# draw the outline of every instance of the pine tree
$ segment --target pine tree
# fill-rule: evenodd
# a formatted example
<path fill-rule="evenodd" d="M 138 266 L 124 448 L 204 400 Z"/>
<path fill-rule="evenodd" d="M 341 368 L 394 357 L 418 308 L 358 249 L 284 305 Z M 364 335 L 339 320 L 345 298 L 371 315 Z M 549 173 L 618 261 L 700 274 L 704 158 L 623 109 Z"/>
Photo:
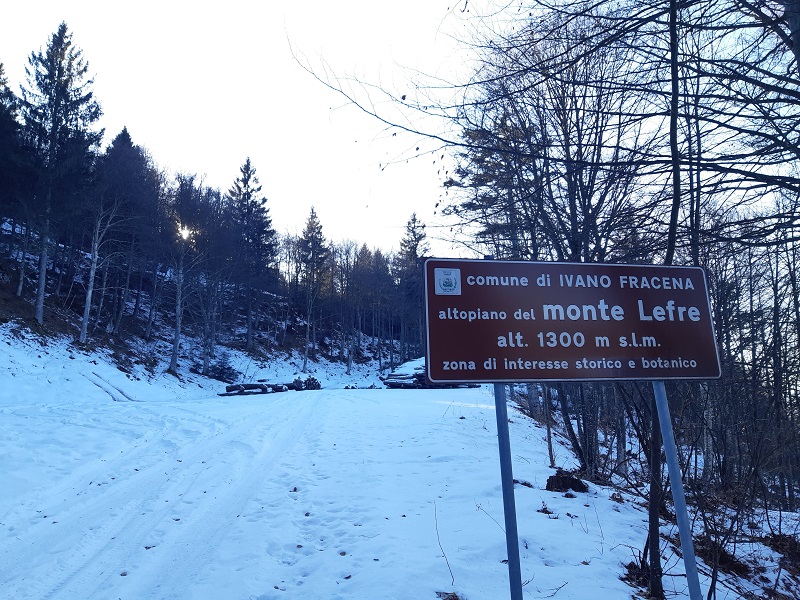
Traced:
<path fill-rule="evenodd" d="M 19 177 L 23 160 L 23 156 L 16 106 L 17 102 L 13 93 L 9 88 L 3 64 L 0 62 L 0 210 L 4 214 L 10 214 L 11 210 L 12 198 L 19 186 Z"/>
<path fill-rule="evenodd" d="M 417 217 L 416 213 L 412 213 L 410 218 L 405 227 L 405 232 L 400 244 L 400 258 L 406 265 L 415 264 L 430 251 L 430 247 L 427 241 L 426 226 Z"/>
<path fill-rule="evenodd" d="M 400 336 L 402 360 L 406 360 L 420 356 L 423 352 L 424 328 L 424 304 L 423 299 L 424 289 L 423 268 L 422 259 L 430 250 L 425 229 L 425 224 L 418 220 L 416 213 L 413 213 L 406 225 L 404 235 L 400 243 L 400 250 L 397 262 L 397 271 L 400 289 Z"/>
<path fill-rule="evenodd" d="M 17 220 L 24 222 L 24 232 L 20 256 L 26 257 L 30 240 L 30 215 L 32 192 L 34 185 L 34 171 L 30 154 L 23 145 L 22 131 L 19 121 L 19 100 L 9 88 L 3 64 L 0 62 L 0 214 L 11 218 L 13 225 L 8 246 L 9 256 L 13 255 L 14 241 L 17 230 L 16 224 Z M 17 293 L 18 297 L 22 295 L 27 260 L 20 260 Z"/>
<path fill-rule="evenodd" d="M 274 268 L 277 262 L 278 248 L 277 236 L 266 204 L 267 200 L 261 194 L 262 187 L 257 176 L 256 171 L 248 157 L 240 169 L 240 174 L 226 195 L 230 227 L 237 232 L 236 257 L 240 283 L 244 285 L 247 321 L 246 346 L 248 350 L 252 349 L 256 308 L 254 294 L 259 289 L 263 289 L 271 283 L 264 275 L 274 273 Z"/>
<path fill-rule="evenodd" d="M 21 112 L 25 140 L 32 150 L 39 173 L 39 183 L 36 187 L 40 242 L 39 274 L 35 316 L 38 323 L 42 324 L 49 242 L 52 220 L 60 215 L 53 215 L 53 207 L 58 205 L 63 215 L 65 205 L 79 193 L 85 183 L 84 177 L 92 156 L 102 137 L 102 132 L 91 129 L 102 113 L 99 104 L 95 101 L 91 88 L 93 81 L 87 77 L 88 65 L 82 57 L 82 51 L 74 46 L 66 24 L 62 22 L 51 38 L 46 50 L 31 53 L 26 70 L 27 86 L 22 88 Z"/>
<path fill-rule="evenodd" d="M 307 367 L 312 328 L 316 325 L 314 313 L 317 298 L 320 292 L 326 267 L 329 259 L 329 249 L 323 233 L 321 224 L 313 206 L 299 242 L 299 250 L 306 304 L 306 327 L 303 368 L 303 372 L 307 372 Z M 316 343 L 312 351 L 316 351 Z"/>

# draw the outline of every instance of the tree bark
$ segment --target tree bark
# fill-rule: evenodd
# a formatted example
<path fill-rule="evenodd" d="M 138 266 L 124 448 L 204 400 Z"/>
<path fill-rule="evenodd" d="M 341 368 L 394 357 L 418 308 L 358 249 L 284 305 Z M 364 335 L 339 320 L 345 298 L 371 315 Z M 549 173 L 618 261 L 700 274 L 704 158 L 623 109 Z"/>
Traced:
<path fill-rule="evenodd" d="M 50 220 L 49 215 L 46 215 L 40 235 L 41 239 L 40 244 L 39 269 L 37 294 L 35 308 L 35 319 L 39 325 L 43 325 L 43 312 L 46 284 L 46 276 L 48 256 L 49 236 Z M 49 214 L 49 207 L 47 211 Z"/>
<path fill-rule="evenodd" d="M 159 265 L 156 261 L 153 271 L 153 287 L 148 314 L 148 319 L 144 337 L 145 340 L 149 340 L 151 336 L 153 326 L 160 301 L 161 294 L 163 290 L 164 282 L 162 281 L 159 285 Z"/>
<path fill-rule="evenodd" d="M 661 449 L 662 443 L 657 409 L 654 395 L 651 401 L 651 421 L 652 441 L 650 449 L 650 479 L 648 509 L 649 574 L 649 597 L 656 600 L 662 600 L 664 596 L 660 550 L 660 532 L 661 476 Z"/>
<path fill-rule="evenodd" d="M 133 248 L 131 248 L 131 252 L 129 257 L 128 264 L 124 286 L 121 295 L 120 304 L 113 329 L 113 334 L 118 335 L 120 330 L 122 321 L 124 316 L 130 289 L 130 281 L 133 267 L 132 259 L 133 261 Z"/>
<path fill-rule="evenodd" d="M 673 262 L 676 244 L 679 212 L 681 200 L 681 189 L 680 182 L 681 160 L 678 144 L 679 94 L 678 44 L 677 21 L 678 13 L 677 0 L 670 0 L 669 11 L 669 34 L 671 90 L 669 135 L 672 169 L 672 202 L 665 260 L 665 264 L 669 266 Z"/>
<path fill-rule="evenodd" d="M 16 297 L 20 298 L 22 295 L 25 278 L 25 269 L 27 262 L 27 258 L 30 239 L 30 222 L 27 222 L 25 227 L 26 229 L 21 254 L 19 270 L 19 278 L 16 293 Z"/>
<path fill-rule="evenodd" d="M 85 301 L 79 336 L 79 343 L 84 344 L 87 338 L 89 320 L 96 273 L 99 256 L 99 222 L 97 222 L 94 227 L 92 243 L 90 268 L 85 297 Z"/>
<path fill-rule="evenodd" d="M 177 375 L 178 360 L 178 356 L 180 344 L 183 307 L 183 300 L 182 296 L 183 292 L 184 264 L 184 256 L 185 250 L 181 248 L 176 278 L 175 325 L 172 351 L 170 363 L 168 371 Z"/>

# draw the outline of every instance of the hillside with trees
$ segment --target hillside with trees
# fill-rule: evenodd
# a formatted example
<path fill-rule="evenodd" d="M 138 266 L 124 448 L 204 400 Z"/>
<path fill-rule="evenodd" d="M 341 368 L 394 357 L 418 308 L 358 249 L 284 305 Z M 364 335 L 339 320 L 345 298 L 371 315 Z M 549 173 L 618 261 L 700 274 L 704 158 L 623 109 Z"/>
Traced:
<path fill-rule="evenodd" d="M 4 317 L 32 321 L 45 331 L 66 325 L 80 344 L 124 344 L 134 338 L 169 337 L 173 345 L 169 370 L 177 373 L 181 338 L 188 331 L 202 342 L 196 366 L 205 375 L 214 369 L 220 341 L 248 352 L 266 352 L 303 346 L 306 361 L 318 352 L 345 362 L 364 359 L 360 336 L 369 336 L 372 356 L 389 366 L 422 353 L 420 251 L 424 246 L 424 227 L 412 214 L 399 253 L 388 255 L 352 241 L 334 242 L 325 238 L 322 224 L 312 208 L 301 235 L 280 235 L 273 223 L 256 168 L 247 157 L 227 191 L 209 188 L 194 173 L 169 174 L 158 167 L 149 152 L 123 128 L 105 149 L 100 147 L 103 132 L 95 126 L 102 113 L 88 74 L 88 63 L 63 22 L 44 50 L 30 54 L 27 80 L 18 97 L 9 87 L 0 64 L 0 207 Z"/>

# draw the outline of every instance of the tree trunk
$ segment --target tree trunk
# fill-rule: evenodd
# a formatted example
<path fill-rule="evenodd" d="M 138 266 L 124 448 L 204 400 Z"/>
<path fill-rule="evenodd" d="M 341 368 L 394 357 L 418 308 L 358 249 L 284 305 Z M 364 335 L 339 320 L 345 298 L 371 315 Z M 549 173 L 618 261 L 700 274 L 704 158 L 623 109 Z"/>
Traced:
<path fill-rule="evenodd" d="M 311 339 L 311 329 L 313 309 L 313 296 L 311 287 L 312 283 L 308 281 L 306 283 L 306 319 L 305 338 L 302 373 L 307 373 L 308 360 L 309 354 L 309 347 Z"/>
<path fill-rule="evenodd" d="M 559 385 L 558 390 L 559 403 L 564 424 L 564 427 L 570 440 L 573 450 L 578 458 L 581 470 L 586 471 L 587 466 L 585 454 L 578 438 L 575 433 L 571 417 L 568 410 L 569 397 L 566 393 L 564 385 Z"/>
<path fill-rule="evenodd" d="M 132 314 L 132 318 L 135 322 L 139 315 L 141 308 L 141 300 L 143 289 L 143 270 L 139 267 L 139 274 L 137 290 L 136 294 L 136 298 Z"/>
<path fill-rule="evenodd" d="M 99 246 L 98 248 L 99 238 L 99 223 L 96 223 L 93 234 L 91 256 L 90 270 L 88 278 L 84 309 L 80 328 L 79 341 L 82 345 L 86 342 L 88 329 L 88 325 L 90 314 L 95 278 L 98 262 Z"/>
<path fill-rule="evenodd" d="M 245 288 L 246 298 L 246 342 L 245 347 L 247 351 L 251 351 L 253 346 L 253 314 L 252 291 L 250 284 L 248 283 Z"/>
<path fill-rule="evenodd" d="M 160 301 L 161 294 L 163 290 L 164 282 L 159 283 L 158 263 L 155 263 L 153 274 L 153 289 L 151 297 L 148 315 L 148 319 L 145 331 L 144 339 L 149 340 L 150 339 L 155 318 Z"/>
<path fill-rule="evenodd" d="M 125 312 L 130 288 L 130 282 L 132 271 L 132 251 L 128 261 L 128 265 L 125 282 L 121 295 L 120 306 L 117 315 L 116 321 L 113 328 L 113 334 L 118 335 Z"/>
<path fill-rule="evenodd" d="M 40 233 L 41 238 L 39 262 L 39 267 L 38 284 L 35 309 L 35 319 L 39 325 L 43 325 L 43 311 L 46 283 L 46 274 L 48 257 L 49 235 L 49 229 L 50 223 L 49 214 L 45 218 L 42 229 Z"/>
<path fill-rule="evenodd" d="M 30 239 L 30 223 L 28 222 L 25 227 L 26 228 L 21 255 L 19 271 L 19 277 L 16 295 L 19 299 L 22 295 L 25 277 L 25 269 L 27 262 L 27 257 Z"/>
<path fill-rule="evenodd" d="M 15 218 L 11 216 L 10 221 L 10 234 L 8 238 L 7 251 L 7 256 L 10 260 L 14 255 L 14 248 L 16 244 L 17 234 L 17 222 Z"/>
<path fill-rule="evenodd" d="M 780 0 L 784 10 L 783 16 L 789 28 L 790 34 L 792 41 L 792 52 L 794 53 L 796 64 L 796 69 L 800 72 L 800 0 Z"/>
<path fill-rule="evenodd" d="M 627 448 L 627 434 L 625 412 L 624 408 L 617 398 L 617 389 L 615 385 L 613 389 L 614 399 L 614 404 L 617 417 L 616 421 L 617 437 L 615 472 L 622 476 L 627 476 L 628 472 L 627 456 L 626 452 Z"/>
<path fill-rule="evenodd" d="M 662 443 L 655 397 L 651 398 L 651 421 L 652 441 L 650 449 L 650 477 L 648 515 L 649 567 L 649 590 L 650 598 L 657 600 L 663 600 L 664 596 L 660 550 L 660 536 L 659 532 L 660 526 L 661 482 L 661 449 Z"/>
<path fill-rule="evenodd" d="M 311 357 L 315 360 L 317 360 L 317 337 L 316 318 L 312 322 L 311 330 L 312 334 L 311 345 Z"/>
<path fill-rule="evenodd" d="M 67 245 L 62 245 L 60 249 L 56 248 L 58 258 L 54 258 L 54 270 L 57 269 L 58 273 L 57 281 L 55 287 L 54 294 L 56 298 L 60 298 L 62 293 L 62 288 L 64 280 L 64 275 L 66 271 L 67 259 Z"/>
<path fill-rule="evenodd" d="M 184 251 L 182 248 L 179 261 L 176 279 L 175 322 L 173 345 L 170 363 L 168 371 L 177 375 L 178 357 L 180 342 L 182 321 L 183 305 L 183 297 L 182 299 L 183 287 Z"/>
<path fill-rule="evenodd" d="M 672 264 L 676 247 L 678 222 L 681 200 L 680 176 L 681 172 L 681 157 L 678 142 L 678 130 L 680 87 L 678 53 L 678 42 L 677 21 L 678 15 L 677 0 L 669 0 L 669 33 L 671 88 L 669 136 L 672 172 L 672 202 L 665 260 L 666 265 Z"/>
<path fill-rule="evenodd" d="M 348 342 L 347 359 L 347 364 L 346 373 L 348 376 L 352 374 L 352 369 L 353 355 L 355 347 L 355 340 L 356 338 L 354 334 L 351 329 L 349 336 Z"/>
<path fill-rule="evenodd" d="M 681 158 L 678 143 L 679 93 L 678 46 L 678 33 L 677 29 L 678 9 L 677 0 L 669 0 L 669 37 L 671 90 L 669 135 L 672 169 L 672 203 L 664 264 L 672 265 L 675 251 L 681 198 L 680 176 L 681 170 Z M 659 521 L 659 509 L 661 501 L 661 448 L 662 444 L 659 419 L 654 395 L 651 400 L 651 430 L 652 440 L 650 458 L 650 489 L 648 522 L 650 553 L 649 585 L 651 598 L 659 600 L 664 598 L 660 552 Z"/>
<path fill-rule="evenodd" d="M 302 372 L 307 374 L 308 359 L 310 340 L 310 323 L 307 319 L 305 333 L 303 360 Z"/>
<path fill-rule="evenodd" d="M 526 386 L 527 396 L 527 400 L 529 415 L 532 419 L 537 420 L 540 418 L 538 385 L 529 382 Z"/>
<path fill-rule="evenodd" d="M 105 259 L 103 267 L 101 290 L 101 295 L 98 304 L 98 308 L 94 323 L 95 330 L 98 326 L 102 317 L 103 306 L 108 286 L 109 260 Z"/>
<path fill-rule="evenodd" d="M 308 360 L 310 340 L 310 322 L 307 317 L 306 322 L 304 344 L 303 362 L 302 371 L 303 373 L 307 373 Z"/>
<path fill-rule="evenodd" d="M 202 358 L 202 375 L 208 375 L 214 351 L 214 342 L 215 330 L 214 323 L 216 316 L 217 290 L 217 283 L 215 282 L 208 285 L 208 294 L 203 311 L 203 342 L 202 347 L 203 351 Z"/>
<path fill-rule="evenodd" d="M 395 366 L 394 345 L 394 336 L 393 325 L 392 320 L 390 315 L 389 326 L 389 368 L 393 370 Z"/>
<path fill-rule="evenodd" d="M 544 406 L 544 416 L 546 424 L 546 436 L 548 448 L 549 464 L 550 468 L 556 468 L 556 464 L 553 445 L 552 436 L 552 388 L 548 388 L 543 394 Z"/>

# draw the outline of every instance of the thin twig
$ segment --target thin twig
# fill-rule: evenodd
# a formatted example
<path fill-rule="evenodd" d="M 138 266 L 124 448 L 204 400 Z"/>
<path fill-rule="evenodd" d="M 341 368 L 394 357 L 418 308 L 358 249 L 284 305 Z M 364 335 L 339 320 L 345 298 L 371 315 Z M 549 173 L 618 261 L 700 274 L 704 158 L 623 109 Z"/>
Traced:
<path fill-rule="evenodd" d="M 505 533 L 505 528 L 491 515 L 479 504 L 476 504 L 476 509 L 481 511 L 485 513 L 488 517 L 496 523 L 501 530 Z"/>
<path fill-rule="evenodd" d="M 455 401 L 455 399 L 453 399 L 446 409 L 442 416 L 442 418 L 444 418 L 449 410 L 452 406 Z"/>
<path fill-rule="evenodd" d="M 538 596 L 538 598 L 551 598 L 555 596 L 558 592 L 568 584 L 568 582 L 564 582 L 564 583 L 557 587 L 556 587 L 552 593 L 545 596 Z"/>
<path fill-rule="evenodd" d="M 601 557 L 604 553 L 604 534 L 597 509 L 596 504 L 593 505 L 596 516 L 597 521 L 600 531 L 601 554 Z"/>
<path fill-rule="evenodd" d="M 434 501 L 434 506 L 435 528 L 437 536 L 437 541 L 440 549 L 446 562 L 449 571 L 451 575 L 451 585 L 454 585 L 454 575 L 448 559 L 444 550 L 441 543 L 439 531 L 438 526 L 438 521 L 437 508 L 436 501 Z"/>

